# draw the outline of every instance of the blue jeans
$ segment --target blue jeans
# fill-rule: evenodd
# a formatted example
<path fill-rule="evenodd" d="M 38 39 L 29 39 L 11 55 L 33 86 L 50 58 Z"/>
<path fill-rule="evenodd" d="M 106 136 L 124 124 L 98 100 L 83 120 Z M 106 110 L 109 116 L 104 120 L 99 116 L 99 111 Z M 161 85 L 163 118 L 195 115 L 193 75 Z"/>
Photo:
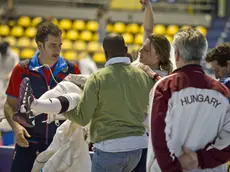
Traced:
<path fill-rule="evenodd" d="M 94 154 L 92 160 L 92 172 L 131 172 L 137 165 L 140 160 L 142 153 L 142 149 L 134 150 L 135 151 L 121 152 L 115 152 L 117 153 L 109 152 L 104 152 L 98 149 L 94 149 Z"/>
<path fill-rule="evenodd" d="M 146 172 L 146 165 L 147 153 L 148 149 L 142 149 L 142 155 L 140 160 L 138 164 L 133 171 L 134 172 Z"/>

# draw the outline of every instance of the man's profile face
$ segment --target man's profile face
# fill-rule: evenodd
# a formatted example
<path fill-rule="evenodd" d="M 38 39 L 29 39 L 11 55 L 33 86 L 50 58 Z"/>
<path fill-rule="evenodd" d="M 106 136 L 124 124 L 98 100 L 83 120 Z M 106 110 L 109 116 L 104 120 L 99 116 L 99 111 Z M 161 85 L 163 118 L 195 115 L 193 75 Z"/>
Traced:
<path fill-rule="evenodd" d="M 212 68 L 215 74 L 216 79 L 220 79 L 224 77 L 229 74 L 229 69 L 228 65 L 226 66 L 220 66 L 216 60 L 211 62 L 210 63 Z"/>
<path fill-rule="evenodd" d="M 42 43 L 42 48 L 40 50 L 43 55 L 51 60 L 57 60 L 60 54 L 62 45 L 62 38 L 60 33 L 60 36 L 58 36 L 48 35 L 47 39 L 43 45 Z"/>

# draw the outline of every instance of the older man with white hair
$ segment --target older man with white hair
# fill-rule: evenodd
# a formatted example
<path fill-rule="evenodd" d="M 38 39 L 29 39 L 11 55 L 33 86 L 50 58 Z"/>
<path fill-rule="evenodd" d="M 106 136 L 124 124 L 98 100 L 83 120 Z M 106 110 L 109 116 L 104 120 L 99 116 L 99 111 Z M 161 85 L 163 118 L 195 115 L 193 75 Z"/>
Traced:
<path fill-rule="evenodd" d="M 195 29 L 190 28 L 181 30 L 174 36 L 173 46 L 175 50 L 175 57 L 177 69 L 169 76 L 162 79 L 156 83 L 150 95 L 150 107 L 149 112 L 151 116 L 150 123 L 150 140 L 147 164 L 147 172 L 180 172 L 184 171 L 201 172 L 227 172 L 227 167 L 226 163 L 230 158 L 230 107 L 228 98 L 230 95 L 229 89 L 215 80 L 205 74 L 200 64 L 206 53 L 208 45 L 205 36 Z"/>

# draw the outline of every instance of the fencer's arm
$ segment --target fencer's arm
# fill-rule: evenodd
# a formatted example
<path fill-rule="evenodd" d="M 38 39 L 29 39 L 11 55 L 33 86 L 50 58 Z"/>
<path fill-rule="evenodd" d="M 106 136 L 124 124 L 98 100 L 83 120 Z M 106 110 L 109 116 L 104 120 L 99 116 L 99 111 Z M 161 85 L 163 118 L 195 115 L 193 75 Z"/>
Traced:
<path fill-rule="evenodd" d="M 14 122 L 12 118 L 14 113 L 16 110 L 17 102 L 17 98 L 11 97 L 9 96 L 8 95 L 5 103 L 4 106 L 4 113 L 6 118 L 8 122 L 14 131 L 19 125 L 21 124 L 19 124 L 16 122 Z"/>
<path fill-rule="evenodd" d="M 147 1 L 145 6 L 144 19 L 143 23 L 144 31 L 144 36 L 143 40 L 147 39 L 152 33 L 153 32 L 154 22 L 154 15 L 152 5 L 150 1 L 148 0 Z"/>
<path fill-rule="evenodd" d="M 172 155 L 167 145 L 165 130 L 166 125 L 165 121 L 166 115 L 168 108 L 168 102 L 170 98 L 170 91 L 162 88 L 162 84 L 159 82 L 160 83 L 156 85 L 153 87 L 153 91 L 152 98 L 150 95 L 150 101 L 153 100 L 153 104 L 150 104 L 151 109 L 150 114 L 150 130 L 151 142 L 150 146 L 152 146 L 155 156 L 161 170 L 161 171 L 166 172 L 182 172 L 182 168 L 180 163 L 179 161 L 173 153 Z"/>
<path fill-rule="evenodd" d="M 198 151 L 197 152 L 199 164 L 199 167 L 203 169 L 209 168 L 213 168 L 223 164 L 228 161 L 229 161 L 230 155 L 230 105 L 229 105 L 226 117 L 224 126 L 216 138 L 216 139 L 213 144 L 206 146 L 207 147 Z"/>
<path fill-rule="evenodd" d="M 81 96 L 80 102 L 79 103 L 77 107 L 70 111 L 64 113 L 64 116 L 68 119 L 77 123 L 82 126 L 84 126 L 88 124 L 92 118 L 95 113 L 98 106 L 98 93 L 99 88 L 97 83 L 96 78 L 94 74 L 92 74 L 88 79 L 84 87 L 84 90 Z"/>

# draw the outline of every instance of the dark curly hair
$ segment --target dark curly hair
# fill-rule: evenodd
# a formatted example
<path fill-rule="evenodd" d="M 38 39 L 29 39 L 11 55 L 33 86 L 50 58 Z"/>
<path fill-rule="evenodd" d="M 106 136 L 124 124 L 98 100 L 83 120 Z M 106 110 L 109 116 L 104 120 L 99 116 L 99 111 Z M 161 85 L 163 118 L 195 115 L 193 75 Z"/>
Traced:
<path fill-rule="evenodd" d="M 40 24 L 39 25 L 37 29 L 36 38 L 36 42 L 39 42 L 37 41 L 44 43 L 47 39 L 48 35 L 56 36 L 60 36 L 62 33 L 62 32 L 57 25 L 56 25 L 49 21 L 46 21 Z"/>
<path fill-rule="evenodd" d="M 215 48 L 214 48 L 209 52 L 208 53 L 205 59 L 207 63 L 208 62 L 217 61 L 218 65 L 223 66 L 221 67 L 226 66 L 227 66 L 227 61 L 230 60 L 230 43 L 225 43 L 221 45 L 220 45 Z"/>

